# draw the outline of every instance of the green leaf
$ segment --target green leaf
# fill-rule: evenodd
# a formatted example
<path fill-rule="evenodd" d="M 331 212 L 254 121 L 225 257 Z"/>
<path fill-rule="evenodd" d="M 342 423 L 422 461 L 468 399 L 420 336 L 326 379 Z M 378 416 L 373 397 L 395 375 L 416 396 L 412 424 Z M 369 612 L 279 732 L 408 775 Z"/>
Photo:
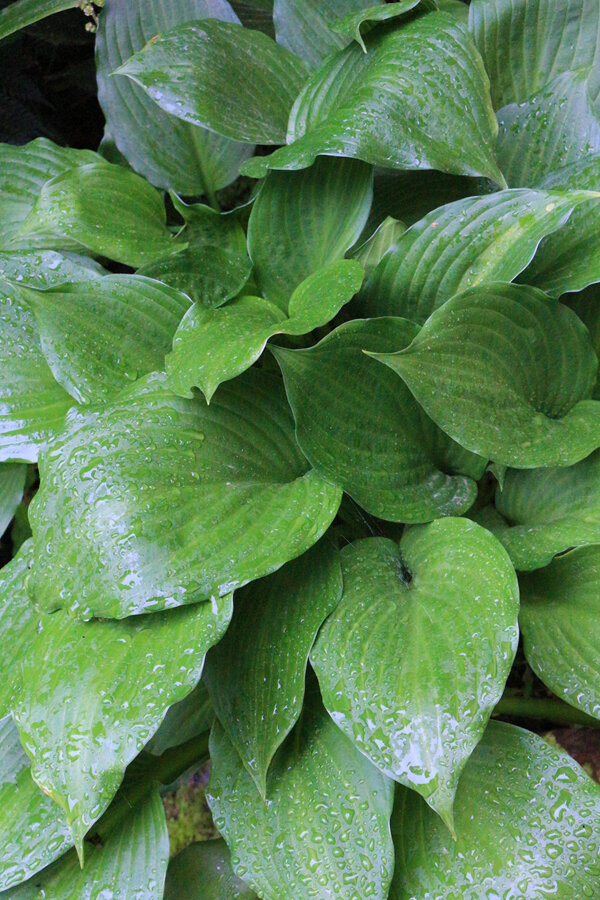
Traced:
<path fill-rule="evenodd" d="M 174 242 L 166 227 L 166 215 L 160 194 L 147 182 L 132 172 L 119 166 L 103 162 L 77 167 L 53 178 L 44 184 L 33 208 L 21 226 L 20 234 L 28 236 L 40 233 L 50 233 L 73 241 L 92 252 L 132 266 L 138 266 L 186 246 Z"/>
<path fill-rule="evenodd" d="M 353 35 L 340 32 L 337 26 L 337 17 L 354 14 L 359 15 L 368 6 L 369 0 L 274 0 L 273 16 L 277 41 L 291 51 L 302 57 L 311 69 L 317 68 L 329 54 L 346 46 Z M 408 0 L 414 7 L 420 0 Z M 380 4 L 385 0 L 379 0 Z"/>
<path fill-rule="evenodd" d="M 316 160 L 312 167 L 299 173 L 269 173 L 253 206 L 248 225 L 248 247 L 254 266 L 254 274 L 262 295 L 285 311 L 293 290 L 312 273 L 341 258 L 360 236 L 368 216 L 372 198 L 372 170 L 359 161 L 322 158 Z"/>
<path fill-rule="evenodd" d="M 600 289 L 596 283 L 582 291 L 567 295 L 563 295 L 562 299 L 569 307 L 573 309 L 588 329 L 596 355 L 600 357 Z M 593 399 L 600 399 L 600 374 L 599 372 L 592 394 Z"/>
<path fill-rule="evenodd" d="M 21 746 L 18 733 L 12 718 L 9 716 L 0 720 L 0 806 L 2 810 L 2 827 L 3 839 L 0 848 L 0 891 L 4 890 L 25 880 L 52 862 L 72 846 L 72 840 L 64 815 L 52 801 L 40 791 L 31 778 L 29 760 Z"/>
<path fill-rule="evenodd" d="M 20 460 L 28 462 L 35 462 L 41 449 L 45 446 L 49 438 L 62 428 L 66 412 L 74 402 L 55 380 L 42 352 L 38 329 L 33 315 L 16 286 L 3 283 L 0 287 L 0 364 L 3 374 L 0 384 L 0 460 Z"/>
<path fill-rule="evenodd" d="M 391 823 L 397 860 L 389 900 L 409 900 L 413 898 L 480 900 L 483 896 L 540 898 L 553 896 L 561 900 L 594 895 L 600 873 L 597 854 L 600 847 L 600 789 L 567 754 L 550 746 L 541 737 L 509 724 L 492 722 L 468 763 L 461 778 L 455 804 L 456 841 L 415 792 L 399 788 Z"/>
<path fill-rule="evenodd" d="M 171 747 L 175 747 L 210 730 L 214 719 L 214 710 L 205 683 L 201 680 L 192 691 L 182 700 L 170 706 L 160 727 L 143 750 L 159 756 Z"/>
<path fill-rule="evenodd" d="M 36 550 L 36 560 L 30 587 L 38 605 L 47 610 L 68 606 L 83 616 L 121 617 L 226 594 L 252 580 L 267 574 L 312 546 L 329 526 L 337 511 L 342 493 L 310 470 L 294 441 L 292 418 L 278 378 L 259 371 L 252 371 L 222 387 L 209 408 L 203 399 L 181 400 L 166 389 L 160 376 L 146 377 L 105 410 L 71 411 L 64 436 L 40 462 L 41 486 L 29 509 Z"/>
<path fill-rule="evenodd" d="M 24 286 L 40 289 L 47 289 L 62 284 L 76 281 L 97 280 L 107 272 L 97 263 L 87 257 L 65 256 L 55 251 L 6 251 L 0 253 L 0 279 Z"/>
<path fill-rule="evenodd" d="M 207 840 L 191 844 L 178 854 L 169 864 L 165 889 L 164 900 L 254 900 L 256 895 L 232 870 L 229 851 L 225 842 L 221 840 Z"/>
<path fill-rule="evenodd" d="M 130 817 L 122 820 L 105 841 L 97 844 L 86 844 L 86 862 L 82 870 L 74 850 L 40 873 L 9 893 L 0 895 L 1 900 L 76 900 L 98 900 L 105 897 L 115 900 L 162 900 L 169 853 L 168 836 L 162 802 L 158 790 L 152 789 Z"/>
<path fill-rule="evenodd" d="M 164 282 L 186 293 L 196 302 L 210 308 L 218 306 L 239 292 L 250 276 L 252 265 L 247 252 L 245 234 L 233 215 L 220 215 L 210 208 L 200 204 L 187 205 L 173 195 L 175 206 L 185 219 L 186 226 L 182 235 L 189 245 L 186 249 L 142 268 L 137 272 Z"/>
<path fill-rule="evenodd" d="M 233 745 L 217 721 L 211 736 L 211 777 L 206 795 L 217 825 L 229 845 L 233 869 L 265 900 L 297 896 L 299 889 L 304 895 L 330 896 L 340 900 L 368 897 L 378 900 L 386 899 L 393 866 L 393 856 L 389 831 L 389 819 L 392 802 L 392 783 L 367 761 L 322 710 L 305 709 L 297 728 L 275 758 L 269 782 L 269 801 L 262 800 L 251 777 L 246 771 Z"/>
<path fill-rule="evenodd" d="M 351 12 L 341 16 L 333 25 L 333 31 L 341 35 L 356 41 L 366 54 L 367 50 L 361 30 L 366 23 L 369 31 L 376 23 L 404 17 L 415 10 L 420 13 L 436 10 L 438 8 L 435 0 L 399 0 L 391 4 L 378 4 L 367 6 L 363 3 L 361 8 L 356 12 Z"/>
<path fill-rule="evenodd" d="M 261 31 L 273 38 L 275 37 L 273 21 L 273 0 L 230 0 L 230 4 L 233 8 L 244 26 L 251 29 L 256 29 Z"/>
<path fill-rule="evenodd" d="M 356 304 L 361 315 L 399 315 L 421 323 L 452 296 L 478 284 L 496 281 L 512 281 L 530 262 L 541 239 L 562 226 L 576 207 L 593 199 L 598 202 L 591 191 L 558 191 L 508 190 L 488 195 L 459 200 L 434 210 L 406 231 L 365 283 Z"/>
<path fill-rule="evenodd" d="M 114 0 L 106 0 L 101 16 L 96 43 L 96 62 L 99 100 L 109 129 L 119 150 L 137 171 L 157 186 L 176 190 L 188 195 L 209 194 L 226 186 L 238 176 L 240 163 L 253 153 L 253 146 L 235 142 L 207 130 L 176 119 L 167 112 L 160 110 L 139 85 L 134 84 L 130 79 L 109 77 L 115 70 L 154 37 L 175 26 L 206 16 L 237 23 L 237 17 L 226 0 L 131 0 L 125 3 Z"/>
<path fill-rule="evenodd" d="M 164 367 L 164 359 L 181 318 L 191 305 L 186 295 L 154 280 L 134 275 L 108 275 L 101 279 L 70 284 L 48 291 L 21 290 L 37 319 L 42 349 L 55 378 L 79 403 L 107 400 L 141 376 Z"/>
<path fill-rule="evenodd" d="M 33 560 L 33 547 L 31 541 L 26 541 L 12 560 L 0 572 L 0 622 L 4 643 L 0 667 L 0 718 L 10 714 L 21 691 L 21 669 L 23 659 L 28 655 L 35 630 L 37 615 L 27 595 L 26 588 L 26 579 Z"/>
<path fill-rule="evenodd" d="M 574 465 L 600 445 L 600 403 L 589 399 L 596 378 L 597 360 L 586 328 L 570 309 L 527 286 L 495 283 L 471 289 L 455 297 L 433 313 L 408 348 L 397 353 L 371 354 L 398 373 L 427 413 L 447 434 L 471 451 L 501 464 L 521 468 Z"/>
<path fill-rule="evenodd" d="M 487 0 L 472 0 L 469 9 L 469 26 L 490 77 L 492 96 L 495 110 L 511 103 L 521 103 L 539 91 L 549 81 L 566 70 L 587 67 L 596 63 L 600 34 L 600 8 L 595 0 Z"/>
<path fill-rule="evenodd" d="M 18 0 L 0 11 L 0 40 L 31 24 L 39 21 L 55 13 L 79 6 L 78 0 Z"/>
<path fill-rule="evenodd" d="M 166 358 L 167 384 L 175 393 L 188 397 L 192 397 L 191 386 L 199 386 L 209 403 L 220 383 L 234 377 L 249 368 L 261 355 L 269 338 L 277 334 L 301 335 L 323 325 L 332 319 L 360 288 L 364 272 L 359 263 L 351 260 L 342 260 L 312 274 L 296 288 L 289 302 L 289 319 L 275 305 L 258 297 L 244 296 L 218 309 L 205 309 L 197 304 L 186 314 L 174 337 L 172 353 Z"/>
<path fill-rule="evenodd" d="M 124 770 L 158 728 L 169 706 L 184 698 L 199 680 L 207 650 L 223 636 L 233 611 L 231 595 L 211 603 L 201 603 L 182 609 L 119 621 L 78 622 L 63 611 L 42 618 L 22 666 L 23 688 L 13 713 L 24 745 L 32 760 L 32 777 L 64 810 L 80 857 L 86 832 L 108 806 L 122 781 Z"/>
<path fill-rule="evenodd" d="M 149 43 L 115 71 L 114 75 L 125 75 L 140 85 L 163 110 L 194 125 L 199 125 L 232 139 L 263 144 L 284 143 L 290 108 L 306 77 L 307 69 L 302 60 L 259 31 L 245 29 L 239 25 L 207 18 L 172 28 Z"/>
<path fill-rule="evenodd" d="M 596 545 L 576 549 L 555 559 L 545 568 L 520 576 L 523 600 L 520 618 L 526 657 L 533 670 L 550 689 L 569 704 L 600 719 L 600 674 L 598 670 L 596 648 L 600 635 L 598 620 L 598 574 L 600 570 L 600 545 Z"/>
<path fill-rule="evenodd" d="M 325 705 L 337 725 L 382 772 L 419 792 L 452 830 L 452 805 L 461 771 L 485 730 L 491 712 L 502 695 L 518 644 L 518 595 L 517 577 L 502 546 L 484 529 L 466 519 L 444 519 L 406 532 L 399 546 L 387 538 L 370 538 L 359 541 L 341 550 L 344 591 L 341 602 L 325 622 L 310 656 L 319 680 Z"/>
<path fill-rule="evenodd" d="M 396 243 L 406 230 L 406 225 L 392 217 L 387 217 L 369 238 L 353 252 L 353 256 L 362 264 L 366 271 L 370 271 L 376 267 L 383 257 Z"/>
<path fill-rule="evenodd" d="M 22 498 L 25 484 L 26 466 L 19 463 L 0 463 L 0 537 L 4 534 L 9 525 Z"/>
<path fill-rule="evenodd" d="M 481 60 L 467 31 L 450 15 L 439 12 L 420 17 L 391 30 L 385 25 L 370 32 L 365 39 L 367 54 L 356 42 L 329 58 L 311 77 L 294 104 L 288 128 L 288 146 L 267 157 L 250 159 L 241 169 L 247 174 L 260 177 L 268 168 L 285 169 L 305 168 L 313 163 L 317 155 L 356 157 L 372 164 L 401 169 L 437 169 L 458 174 L 484 175 L 504 186 L 504 180 L 493 157 L 497 127 L 489 97 L 488 81 Z"/>
<path fill-rule="evenodd" d="M 337 605 L 342 593 L 342 576 L 338 550 L 328 541 L 324 540 L 268 578 L 254 582 L 236 595 L 234 617 L 225 637 L 207 657 L 204 678 L 210 692 L 218 719 L 238 752 L 244 765 L 263 797 L 271 794 L 271 785 L 267 781 L 267 772 L 275 753 L 298 719 L 302 708 L 306 668 L 309 653 L 321 624 Z M 252 700 L 239 689 L 240 685 L 252 686 Z"/>
<path fill-rule="evenodd" d="M 465 452 L 450 440 L 426 417 L 408 390 L 396 378 L 364 353 L 364 349 L 380 350 L 408 345 L 419 329 L 414 324 L 402 319 L 380 319 L 349 322 L 339 327 L 314 347 L 303 350 L 290 350 L 278 347 L 271 348 L 283 372 L 287 395 L 296 420 L 296 437 L 300 447 L 311 463 L 325 478 L 338 484 L 369 512 L 388 521 L 423 522 L 438 516 L 462 512 L 469 508 L 476 496 L 476 486 L 471 479 L 481 477 L 486 462 Z M 448 471 L 459 471 L 461 475 L 448 475 Z"/>

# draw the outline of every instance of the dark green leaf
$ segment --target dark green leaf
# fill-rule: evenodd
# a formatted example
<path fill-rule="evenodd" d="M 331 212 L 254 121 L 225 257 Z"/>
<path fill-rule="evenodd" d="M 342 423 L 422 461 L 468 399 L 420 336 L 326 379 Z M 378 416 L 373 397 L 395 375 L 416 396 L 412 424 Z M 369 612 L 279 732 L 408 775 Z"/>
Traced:
<path fill-rule="evenodd" d="M 427 413 L 445 432 L 471 451 L 505 465 L 523 468 L 569 466 L 588 456 L 600 443 L 600 403 L 588 399 L 594 385 L 598 363 L 586 328 L 570 309 L 528 286 L 495 283 L 471 289 L 455 297 L 433 313 L 408 348 L 394 354 L 371 354 L 398 373 Z"/>
<path fill-rule="evenodd" d="M 502 694 L 517 647 L 518 586 L 515 573 L 502 546 L 485 529 L 465 519 L 445 519 L 407 532 L 398 547 L 392 540 L 370 537 L 342 549 L 343 598 L 322 628 L 310 657 L 318 677 L 326 707 L 337 725 L 382 772 L 419 792 L 451 829 L 453 799 L 462 769 L 481 737 L 491 713 Z"/>
<path fill-rule="evenodd" d="M 12 519 L 14 514 L 22 499 L 26 474 L 26 466 L 18 463 L 0 463 L 0 537 L 4 534 Z"/>
<path fill-rule="evenodd" d="M 253 146 L 235 142 L 207 130 L 173 118 L 169 113 L 159 109 L 140 86 L 125 78 L 109 76 L 151 39 L 171 28 L 205 16 L 236 23 L 238 18 L 225 0 L 107 0 L 101 15 L 96 45 L 97 61 L 98 95 L 108 126 L 118 148 L 135 169 L 159 187 L 171 188 L 187 195 L 208 194 L 226 186 L 238 176 L 240 163 L 253 153 Z"/>
<path fill-rule="evenodd" d="M 210 730 L 214 719 L 214 710 L 204 682 L 200 681 L 194 689 L 182 700 L 169 707 L 163 721 L 155 734 L 145 747 L 145 751 L 159 756 L 167 750 L 183 743 Z"/>
<path fill-rule="evenodd" d="M 315 543 L 334 519 L 342 493 L 311 470 L 295 444 L 291 414 L 277 377 L 254 370 L 222 387 L 209 408 L 203 399 L 181 400 L 166 389 L 160 376 L 145 378 L 105 410 L 71 412 L 64 437 L 40 463 L 41 486 L 29 510 L 37 553 L 31 588 L 38 604 L 48 610 L 66 606 L 77 609 L 79 615 L 121 617 L 226 594 L 248 582 L 271 572 Z"/>
<path fill-rule="evenodd" d="M 406 230 L 406 225 L 392 217 L 387 217 L 370 237 L 359 247 L 353 251 L 353 256 L 362 264 L 366 271 L 370 271 L 376 267 L 383 257 L 396 243 Z"/>
<path fill-rule="evenodd" d="M 338 17 L 348 15 L 358 14 L 369 5 L 369 0 L 274 0 L 273 16 L 277 41 L 305 60 L 312 69 L 317 68 L 329 54 L 347 45 L 354 35 L 341 32 L 336 27 Z M 420 0 L 403 0 L 415 6 Z M 384 4 L 385 0 L 379 0 L 379 5 Z"/>
<path fill-rule="evenodd" d="M 294 413 L 298 443 L 312 465 L 328 479 L 339 485 L 370 513 L 390 521 L 425 522 L 437 516 L 464 512 L 476 498 L 476 486 L 471 479 L 481 477 L 486 461 L 465 452 L 443 434 L 423 412 L 410 393 L 391 373 L 381 369 L 362 351 L 407 346 L 419 330 L 406 319 L 381 319 L 354 321 L 341 326 L 314 347 L 304 350 L 272 349 L 282 369 L 289 401 Z M 463 473 L 450 476 L 447 471 Z"/>
<path fill-rule="evenodd" d="M 562 296 L 562 301 L 575 311 L 578 316 L 584 323 L 588 329 L 596 355 L 600 357 L 600 287 L 596 283 L 582 291 Z M 600 399 L 600 373 L 599 371 L 592 394 L 593 399 Z"/>
<path fill-rule="evenodd" d="M 382 3 L 368 6 L 364 3 L 358 11 L 345 14 L 337 13 L 342 17 L 333 24 L 333 30 L 340 35 L 358 42 L 366 54 L 367 51 L 363 38 L 362 27 L 366 24 L 369 30 L 377 23 L 403 17 L 412 12 L 418 7 L 418 12 L 429 11 L 438 9 L 436 0 L 400 0 L 391 4 Z"/>
<path fill-rule="evenodd" d="M 245 27 L 262 31 L 274 39 L 275 35 L 273 21 L 273 0 L 230 0 L 230 4 L 238 15 L 240 20 Z"/>
<path fill-rule="evenodd" d="M 392 30 L 384 25 L 366 36 L 367 54 L 355 42 L 330 58 L 312 76 L 294 104 L 288 128 L 288 145 L 268 157 L 251 159 L 241 168 L 246 174 L 261 176 L 268 168 L 297 169 L 311 166 L 317 155 L 352 156 L 376 165 L 407 169 L 437 169 L 458 174 L 484 175 L 504 186 L 504 181 L 494 159 L 494 144 L 497 128 L 489 97 L 488 81 L 480 58 L 467 31 L 449 14 L 438 12 L 420 17 Z"/>
<path fill-rule="evenodd" d="M 233 871 L 227 846 L 224 840 L 200 841 L 192 844 L 179 853 L 169 864 L 164 896 L 165 900 L 254 900 L 255 894 Z"/>
<path fill-rule="evenodd" d="M 270 793 L 267 772 L 276 751 L 297 721 L 302 708 L 306 667 L 309 653 L 321 624 L 338 603 L 342 593 L 342 577 L 338 551 L 326 539 L 270 577 L 255 582 L 236 595 L 234 617 L 225 638 L 208 654 L 204 675 L 220 722 L 239 753 L 242 761 L 263 797 Z"/>
<path fill-rule="evenodd" d="M 232 139 L 264 144 L 276 144 L 285 142 L 288 115 L 293 102 L 305 81 L 307 70 L 303 61 L 259 31 L 249 30 L 232 23 L 207 18 L 173 28 L 153 40 L 116 70 L 115 75 L 127 76 L 141 86 L 162 109 L 189 123 L 202 126 Z"/>
<path fill-rule="evenodd" d="M 305 709 L 297 729 L 275 758 L 269 782 L 269 799 L 264 801 L 223 729 L 216 722 L 211 739 L 211 776 L 207 796 L 216 824 L 229 844 L 234 871 L 252 886 L 264 900 L 301 896 L 330 897 L 342 900 L 367 897 L 379 900 L 386 899 L 393 866 L 393 856 L 389 831 L 389 819 L 392 802 L 392 783 L 358 752 L 322 709 Z"/>
<path fill-rule="evenodd" d="M 0 40 L 29 25 L 39 21 L 55 13 L 79 6 L 78 0 L 18 0 L 0 11 Z"/>

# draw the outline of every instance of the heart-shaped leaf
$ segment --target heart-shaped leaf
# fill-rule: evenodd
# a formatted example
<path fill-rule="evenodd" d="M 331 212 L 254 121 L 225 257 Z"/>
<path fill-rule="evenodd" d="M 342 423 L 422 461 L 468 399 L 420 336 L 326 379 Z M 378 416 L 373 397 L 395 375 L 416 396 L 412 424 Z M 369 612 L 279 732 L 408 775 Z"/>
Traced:
<path fill-rule="evenodd" d="M 444 519 L 406 532 L 399 546 L 387 538 L 369 538 L 342 549 L 343 598 L 323 626 L 311 655 L 326 707 L 338 726 L 382 772 L 419 792 L 451 829 L 453 799 L 462 769 L 480 739 L 492 710 L 500 698 L 518 645 L 518 587 L 515 573 L 502 546 L 485 529 L 465 519 Z"/>
<path fill-rule="evenodd" d="M 235 140 L 264 144 L 284 143 L 290 109 L 307 76 L 307 68 L 301 59 L 262 33 L 228 22 L 207 18 L 172 28 L 151 41 L 116 70 L 115 75 L 127 76 L 141 86 L 163 110 L 194 125 L 199 125 Z"/>
<path fill-rule="evenodd" d="M 548 566 L 520 577 L 523 601 L 520 618 L 523 634 L 526 657 L 533 670 L 550 689 L 567 702 L 593 716 L 600 719 L 600 675 L 597 662 L 596 646 L 600 636 L 598 613 L 598 574 L 600 570 L 600 545 L 578 548 L 557 558 Z"/>
<path fill-rule="evenodd" d="M 275 574 L 254 583 L 236 594 L 234 618 L 225 637 L 207 657 L 204 679 L 209 689 L 218 719 L 239 753 L 242 761 L 264 798 L 267 794 L 267 771 L 275 753 L 299 717 L 302 707 L 306 669 L 309 653 L 321 624 L 338 603 L 342 593 L 342 578 L 338 551 L 329 541 L 322 541 L 300 558 L 287 564 Z M 251 703 L 240 685 L 252 686 L 253 698 Z"/>
<path fill-rule="evenodd" d="M 238 176 L 240 163 L 252 154 L 253 146 L 235 142 L 207 130 L 176 119 L 168 113 L 158 108 L 141 87 L 128 79 L 111 76 L 114 71 L 149 41 L 169 29 L 204 16 L 237 23 L 238 18 L 225 0 L 105 0 L 96 41 L 96 60 L 99 100 L 109 129 L 119 150 L 136 170 L 157 186 L 176 190 L 187 195 L 208 194 L 224 187 Z"/>
<path fill-rule="evenodd" d="M 21 664 L 29 653 L 30 644 L 34 634 L 37 615 L 28 597 L 26 590 L 26 580 L 33 558 L 33 546 L 31 541 L 26 541 L 18 553 L 0 572 L 0 625 L 4 641 L 4 645 L 0 665 L 0 718 L 10 714 L 21 689 Z"/>
<path fill-rule="evenodd" d="M 96 262 L 86 257 L 65 256 L 52 250 L 40 251 L 5 251 L 0 254 L 0 279 L 21 285 L 44 290 L 72 281 L 96 280 L 108 273 Z"/>
<path fill-rule="evenodd" d="M 365 39 L 367 53 L 355 42 L 328 59 L 311 77 L 295 102 L 288 127 L 288 146 L 264 158 L 256 157 L 244 164 L 242 171 L 255 177 L 264 174 L 267 168 L 298 169 L 310 166 L 318 155 L 356 157 L 372 164 L 403 169 L 437 169 L 458 174 L 484 175 L 504 186 L 504 180 L 495 161 L 493 148 L 497 130 L 489 96 L 489 87 L 481 59 L 467 30 L 451 15 L 437 11 L 391 28 L 385 25 L 370 32 Z"/>
<path fill-rule="evenodd" d="M 121 617 L 225 594 L 254 579 L 268 574 L 315 543 L 333 520 L 341 498 L 341 491 L 310 470 L 294 441 L 292 420 L 279 378 L 254 370 L 223 386 L 209 408 L 203 399 L 181 400 L 165 388 L 161 376 L 146 377 L 105 410 L 72 411 L 63 437 L 40 462 L 41 486 L 29 510 L 37 556 L 31 579 L 31 590 L 41 608 L 71 607 L 83 616 Z"/>
<path fill-rule="evenodd" d="M 466 452 L 443 434 L 423 412 L 410 393 L 391 373 L 381 370 L 362 350 L 409 345 L 419 328 L 406 319 L 380 319 L 345 323 L 314 347 L 302 351 L 272 347 L 284 376 L 287 395 L 295 417 L 298 443 L 312 465 L 328 479 L 339 485 L 369 512 L 388 521 L 423 522 L 441 515 L 449 515 L 465 511 L 475 500 L 476 486 L 472 479 L 481 477 L 486 461 Z"/>
<path fill-rule="evenodd" d="M 178 854 L 169 864 L 165 888 L 164 900 L 256 900 L 256 895 L 232 870 L 228 845 L 222 839 L 200 841 L 190 845 Z"/>
<path fill-rule="evenodd" d="M 231 595 L 211 603 L 201 603 L 185 608 L 127 620 L 79 622 L 63 611 L 42 618 L 22 666 L 23 687 L 13 713 L 23 742 L 32 760 L 32 774 L 36 782 L 61 806 L 65 813 L 80 856 L 86 832 L 108 806 L 122 781 L 124 770 L 158 728 L 169 706 L 185 697 L 200 679 L 206 651 L 224 635 L 232 613 Z M 99 666 L 90 666 L 90 659 L 98 660 Z"/>
<path fill-rule="evenodd" d="M 535 289 L 522 285 L 494 284 L 473 288 L 448 301 L 433 313 L 409 347 L 394 354 L 371 354 L 399 374 L 423 408 L 439 426 L 464 447 L 504 465 L 525 468 L 573 465 L 600 446 L 600 403 L 588 399 L 596 378 L 597 360 L 586 328 L 571 310 Z"/>
<path fill-rule="evenodd" d="M 55 378 L 79 403 L 107 400 L 142 375 L 162 368 L 174 334 L 181 319 L 190 306 L 190 300 L 186 295 L 154 280 L 134 275 L 108 275 L 101 279 L 70 284 L 48 291 L 21 289 L 37 320 L 43 352 Z"/>
<path fill-rule="evenodd" d="M 436 309 L 452 296 L 478 284 L 496 281 L 511 281 L 527 266 L 544 236 L 560 228 L 579 204 L 586 203 L 585 209 L 591 209 L 590 199 L 598 200 L 593 192 L 582 191 L 556 192 L 525 190 L 507 190 L 488 195 L 459 200 L 434 210 L 407 230 L 366 282 L 355 305 L 362 315 L 399 315 L 421 323 Z"/>
<path fill-rule="evenodd" d="M 0 537 L 5 532 L 12 519 L 14 514 L 22 499 L 26 474 L 26 466 L 22 464 L 0 463 Z"/>
<path fill-rule="evenodd" d="M 233 869 L 265 900 L 296 896 L 300 886 L 303 893 L 346 900 L 362 897 L 386 900 L 393 866 L 389 821 L 393 796 L 391 782 L 360 754 L 329 718 L 323 709 L 307 708 L 296 729 L 275 757 L 269 781 L 269 800 L 263 800 L 224 730 L 216 722 L 211 737 L 211 777 L 206 795 L 217 825 L 229 845 Z"/>
<path fill-rule="evenodd" d="M 312 274 L 296 288 L 289 302 L 289 317 L 285 316 L 276 305 L 258 297 L 244 296 L 218 309 L 209 310 L 195 304 L 185 316 L 173 339 L 173 352 L 166 358 L 167 383 L 173 391 L 183 396 L 192 396 L 191 386 L 199 386 L 209 402 L 220 383 L 232 378 L 246 370 L 259 358 L 271 336 L 278 334 L 300 335 L 326 324 L 359 289 L 363 279 L 363 269 L 359 263 L 351 260 L 342 260 Z"/>
<path fill-rule="evenodd" d="M 344 47 L 353 35 L 340 33 L 336 27 L 338 16 L 358 14 L 368 6 L 369 0 L 274 0 L 273 17 L 277 41 L 305 60 L 312 69 L 317 68 L 329 54 Z M 420 0 L 408 0 L 414 7 Z M 379 0 L 380 6 L 385 0 Z"/>

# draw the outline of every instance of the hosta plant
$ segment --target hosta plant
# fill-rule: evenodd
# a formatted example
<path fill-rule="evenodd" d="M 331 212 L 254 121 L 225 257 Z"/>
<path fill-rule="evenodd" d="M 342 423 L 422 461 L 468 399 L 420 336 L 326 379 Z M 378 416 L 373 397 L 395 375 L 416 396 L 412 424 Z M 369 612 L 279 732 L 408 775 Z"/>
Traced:
<path fill-rule="evenodd" d="M 96 34 L 97 95 L 107 123 L 100 148 L 68 149 L 43 139 L 0 149 L 0 521 L 12 534 L 14 556 L 0 572 L 0 897 L 12 900 L 195 900 L 260 897 L 269 900 L 480 900 L 600 897 L 600 789 L 568 755 L 501 715 L 523 713 L 552 722 L 593 723 L 600 719 L 600 292 L 600 7 L 595 0 L 370 0 L 105 0 L 105 4 L 18 0 L 0 12 L 1 37 L 68 6 L 82 5 Z M 221 840 L 190 845 L 171 862 L 161 790 L 210 758 L 208 800 Z M 548 690 L 546 696 L 523 696 L 523 658 Z"/>

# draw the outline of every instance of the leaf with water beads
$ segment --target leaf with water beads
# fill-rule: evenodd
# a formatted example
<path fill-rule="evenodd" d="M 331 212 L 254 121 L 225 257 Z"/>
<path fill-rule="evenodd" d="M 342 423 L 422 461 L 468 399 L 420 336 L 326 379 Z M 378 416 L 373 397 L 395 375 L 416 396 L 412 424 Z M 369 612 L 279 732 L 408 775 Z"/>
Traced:
<path fill-rule="evenodd" d="M 33 558 L 33 548 L 32 541 L 28 539 L 22 546 L 17 554 L 0 572 L 0 629 L 3 637 L 4 645 L 0 660 L 0 719 L 10 713 L 21 690 L 21 673 L 22 661 L 27 654 L 34 635 L 37 615 L 29 599 L 26 589 L 26 581 Z"/>
<path fill-rule="evenodd" d="M 256 895 L 232 870 L 229 851 L 225 842 L 221 839 L 197 841 L 180 852 L 169 864 L 165 889 L 165 900 L 256 900 Z"/>

